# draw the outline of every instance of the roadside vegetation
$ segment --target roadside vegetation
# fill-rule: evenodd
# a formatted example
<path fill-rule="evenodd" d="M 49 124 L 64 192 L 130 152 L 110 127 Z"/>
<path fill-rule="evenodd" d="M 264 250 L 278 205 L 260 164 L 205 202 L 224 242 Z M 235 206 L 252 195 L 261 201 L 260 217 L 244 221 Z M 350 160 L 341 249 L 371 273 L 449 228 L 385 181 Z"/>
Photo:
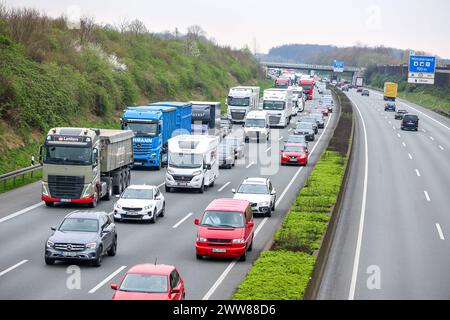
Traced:
<path fill-rule="evenodd" d="M 259 65 L 248 49 L 237 50 L 217 45 L 214 40 L 210 40 L 199 26 L 191 26 L 184 35 L 178 31 L 156 34 L 150 33 L 141 21 L 121 21 L 116 25 L 98 25 L 90 17 L 73 22 L 64 17 L 51 18 L 33 9 L 10 9 L 0 4 L 0 156 L 0 174 L 28 166 L 32 154 L 37 159 L 37 147 L 48 129 L 55 126 L 95 126 L 107 128 L 117 127 L 120 114 L 124 107 L 163 100 L 222 100 L 227 94 L 229 87 L 240 84 L 255 85 L 264 80 L 264 75 Z"/>

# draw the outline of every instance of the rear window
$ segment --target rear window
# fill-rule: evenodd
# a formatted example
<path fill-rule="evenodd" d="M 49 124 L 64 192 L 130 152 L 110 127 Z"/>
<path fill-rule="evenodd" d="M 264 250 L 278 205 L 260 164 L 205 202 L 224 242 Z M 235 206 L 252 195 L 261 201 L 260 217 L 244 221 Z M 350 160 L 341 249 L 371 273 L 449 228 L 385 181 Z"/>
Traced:
<path fill-rule="evenodd" d="M 414 121 L 418 120 L 418 117 L 415 115 L 406 115 L 402 118 L 406 120 Z"/>

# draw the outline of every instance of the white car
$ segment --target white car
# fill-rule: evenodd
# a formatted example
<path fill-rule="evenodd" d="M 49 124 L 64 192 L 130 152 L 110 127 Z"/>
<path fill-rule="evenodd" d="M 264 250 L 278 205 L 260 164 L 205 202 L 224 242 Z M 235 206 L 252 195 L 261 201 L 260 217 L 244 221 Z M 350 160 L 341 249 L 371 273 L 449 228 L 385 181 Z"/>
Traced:
<path fill-rule="evenodd" d="M 129 185 L 122 194 L 117 196 L 119 199 L 114 206 L 113 216 L 115 221 L 119 221 L 130 220 L 134 221 L 139 220 L 155 223 L 158 217 L 163 217 L 165 212 L 165 199 L 158 187 L 149 185 Z"/>
<path fill-rule="evenodd" d="M 276 193 L 275 189 L 272 185 L 270 179 L 266 178 L 245 178 L 237 190 L 233 189 L 232 191 L 234 194 L 234 199 L 246 200 L 250 202 L 254 214 L 262 214 L 268 217 L 270 217 L 273 211 L 275 211 L 276 199 Z"/>

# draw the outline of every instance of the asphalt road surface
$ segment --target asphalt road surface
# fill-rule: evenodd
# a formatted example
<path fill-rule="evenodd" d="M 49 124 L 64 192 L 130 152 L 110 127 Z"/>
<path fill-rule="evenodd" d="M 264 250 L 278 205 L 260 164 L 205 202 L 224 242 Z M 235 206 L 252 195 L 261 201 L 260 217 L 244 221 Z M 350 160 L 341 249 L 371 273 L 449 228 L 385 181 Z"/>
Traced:
<path fill-rule="evenodd" d="M 118 235 L 118 251 L 116 257 L 105 257 L 102 267 L 98 268 L 80 264 L 81 284 L 80 288 L 73 288 L 71 268 L 70 264 L 58 263 L 53 266 L 46 266 L 44 262 L 44 247 L 46 239 L 51 233 L 50 227 L 58 225 L 65 215 L 75 210 L 87 210 L 89 209 L 68 205 L 59 205 L 54 208 L 48 208 L 39 201 L 40 193 L 40 182 L 0 195 L 0 226 L 0 299 L 110 299 L 113 293 L 109 284 L 119 282 L 126 270 L 137 263 L 155 262 L 176 265 L 186 283 L 186 299 L 229 299 L 239 284 L 244 278 L 254 261 L 270 240 L 328 142 L 337 120 L 336 112 L 327 120 L 327 127 L 316 137 L 316 141 L 310 145 L 311 154 L 307 168 L 293 167 L 279 167 L 280 146 L 288 135 L 293 124 L 285 129 L 272 129 L 271 143 L 258 145 L 254 143 L 247 145 L 246 158 L 230 170 L 220 170 L 220 176 L 213 187 L 201 194 L 187 191 L 165 194 L 163 185 L 165 170 L 157 171 L 132 170 L 132 184 L 148 184 L 159 185 L 166 198 L 166 215 L 154 224 L 130 223 L 117 223 Z M 193 223 L 195 217 L 199 217 L 205 208 L 213 199 L 221 197 L 232 197 L 231 189 L 237 187 L 244 177 L 269 176 L 277 192 L 277 204 L 276 211 L 270 219 L 256 218 L 255 223 L 256 236 L 254 242 L 253 251 L 249 253 L 246 263 L 232 260 L 208 260 L 197 261 L 195 257 L 195 243 L 197 227 Z M 89 210 L 112 212 L 115 199 L 110 201 L 101 201 L 97 208 Z M 307 103 L 307 112 L 311 106 L 316 100 Z M 235 126 L 234 134 L 243 129 Z M 273 157 L 270 163 L 268 155 Z M 433 198 L 438 196 L 433 192 Z"/>
<path fill-rule="evenodd" d="M 319 299 L 450 299 L 450 120 L 421 107 L 402 100 L 397 101 L 397 108 L 407 109 L 409 113 L 418 115 L 420 120 L 418 132 L 400 131 L 400 120 L 394 120 L 394 112 L 385 112 L 382 94 L 371 90 L 370 97 L 364 97 L 352 90 L 347 94 L 355 104 L 356 129 L 355 154 L 348 187 L 343 204 L 343 210 L 333 244 L 319 295 Z"/>

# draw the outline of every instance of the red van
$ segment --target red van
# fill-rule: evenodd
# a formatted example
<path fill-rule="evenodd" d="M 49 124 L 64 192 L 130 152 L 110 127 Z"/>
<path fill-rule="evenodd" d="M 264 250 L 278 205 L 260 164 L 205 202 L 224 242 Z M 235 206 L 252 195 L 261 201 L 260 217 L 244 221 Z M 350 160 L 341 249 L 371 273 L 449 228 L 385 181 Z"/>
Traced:
<path fill-rule="evenodd" d="M 253 239 L 254 235 L 254 227 L 253 214 L 250 202 L 246 200 L 230 199 L 216 199 L 209 204 L 204 213 L 201 219 L 196 218 L 195 223 L 198 227 L 198 231 L 196 243 L 196 253 L 197 259 L 202 259 L 204 256 L 226 258 L 238 258 L 242 261 L 246 261 L 246 252 L 252 250 Z"/>

